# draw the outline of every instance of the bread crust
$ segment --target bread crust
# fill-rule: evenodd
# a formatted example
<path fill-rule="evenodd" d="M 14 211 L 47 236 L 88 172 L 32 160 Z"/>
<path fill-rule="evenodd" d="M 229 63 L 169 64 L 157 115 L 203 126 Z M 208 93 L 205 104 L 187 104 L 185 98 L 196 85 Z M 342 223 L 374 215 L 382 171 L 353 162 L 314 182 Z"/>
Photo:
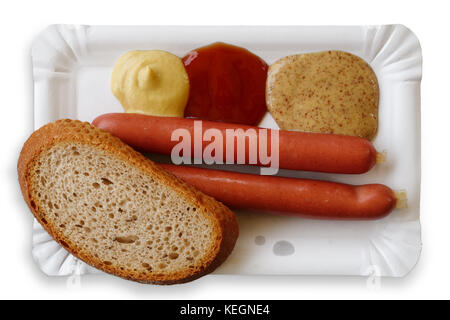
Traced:
<path fill-rule="evenodd" d="M 34 132 L 25 143 L 20 154 L 17 167 L 20 186 L 25 201 L 33 214 L 47 232 L 61 245 L 72 254 L 90 265 L 108 273 L 127 279 L 144 283 L 163 284 L 175 284 L 191 281 L 211 272 L 224 262 L 232 251 L 238 236 L 238 224 L 235 214 L 221 203 L 197 190 L 160 167 L 112 135 L 85 122 L 67 119 L 62 119 L 46 125 Z M 202 209 L 204 216 L 212 222 L 215 236 L 213 249 L 205 257 L 194 269 L 184 270 L 174 273 L 144 274 L 122 270 L 116 265 L 105 265 L 97 258 L 85 251 L 79 249 L 60 233 L 56 232 L 46 217 L 46 212 L 32 196 L 33 185 L 31 180 L 31 172 L 35 167 L 41 154 L 50 148 L 61 143 L 77 143 L 88 144 L 124 161 L 156 179 L 176 192 L 186 201 Z"/>

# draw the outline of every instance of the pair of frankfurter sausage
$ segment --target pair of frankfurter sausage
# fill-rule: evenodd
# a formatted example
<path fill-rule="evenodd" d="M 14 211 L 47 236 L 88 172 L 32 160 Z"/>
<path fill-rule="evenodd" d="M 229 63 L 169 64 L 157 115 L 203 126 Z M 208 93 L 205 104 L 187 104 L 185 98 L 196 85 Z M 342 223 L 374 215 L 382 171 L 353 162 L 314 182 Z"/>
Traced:
<path fill-rule="evenodd" d="M 389 188 L 380 184 L 373 184 L 358 186 L 315 180 L 286 178 L 273 176 L 263 176 L 182 166 L 160 164 L 167 170 L 206 193 L 232 207 L 258 209 L 282 212 L 306 217 L 334 219 L 375 219 L 384 217 L 392 211 L 397 201 L 395 193 Z M 286 169 L 341 173 L 365 173 L 375 165 L 377 153 L 370 142 L 358 137 L 285 131 L 279 131 L 279 167 Z M 171 141 L 172 132 L 177 129 L 185 129 L 194 137 L 194 119 L 166 118 L 134 114 L 106 114 L 95 119 L 92 124 L 109 132 L 139 150 L 164 154 L 170 154 L 177 141 Z M 203 130 L 214 128 L 225 134 L 226 129 L 260 129 L 255 127 L 207 121 L 202 121 Z M 249 165 L 249 149 L 245 148 L 245 163 Z M 203 142 L 202 149 L 203 150 L 209 142 Z M 258 157 L 256 164 L 262 164 Z"/>

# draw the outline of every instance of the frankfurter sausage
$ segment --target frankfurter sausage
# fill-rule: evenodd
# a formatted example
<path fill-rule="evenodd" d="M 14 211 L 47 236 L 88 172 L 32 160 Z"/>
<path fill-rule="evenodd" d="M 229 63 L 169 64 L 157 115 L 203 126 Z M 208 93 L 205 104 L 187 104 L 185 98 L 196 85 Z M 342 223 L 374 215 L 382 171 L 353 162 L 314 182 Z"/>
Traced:
<path fill-rule="evenodd" d="M 357 174 L 367 172 L 375 165 L 377 153 L 373 146 L 369 141 L 359 137 L 329 134 L 311 133 L 277 130 L 279 134 L 279 168 L 334 173 Z M 171 154 L 172 148 L 180 142 L 171 140 L 172 133 L 177 129 L 186 129 L 194 138 L 194 121 L 201 121 L 192 119 L 148 116 L 139 114 L 115 113 L 99 116 L 93 121 L 93 125 L 111 133 L 133 147 L 142 151 L 164 154 Z M 245 164 L 266 165 L 258 152 L 256 162 L 249 161 L 249 138 L 242 132 L 251 129 L 257 131 L 262 128 L 243 125 L 206 121 L 202 121 L 202 131 L 213 128 L 219 130 L 225 138 L 227 129 L 235 130 L 242 129 L 239 135 L 246 140 L 245 147 Z M 272 130 L 267 129 L 267 149 L 271 155 L 272 149 L 270 136 Z M 239 155 L 239 148 L 236 147 L 238 138 L 233 137 L 235 160 Z M 203 152 L 210 141 L 201 140 Z M 223 160 L 226 161 L 226 143 L 223 143 Z M 261 140 L 260 136 L 256 135 L 258 147 Z M 194 148 L 194 143 L 192 143 L 192 151 Z"/>
<path fill-rule="evenodd" d="M 397 200 L 393 191 L 386 186 L 379 184 L 370 184 L 357 186 L 323 181 L 248 174 L 169 164 L 158 164 L 186 182 L 194 186 L 203 192 L 231 207 L 275 211 L 297 216 L 322 219 L 372 220 L 381 218 L 389 214 L 395 206 Z"/>

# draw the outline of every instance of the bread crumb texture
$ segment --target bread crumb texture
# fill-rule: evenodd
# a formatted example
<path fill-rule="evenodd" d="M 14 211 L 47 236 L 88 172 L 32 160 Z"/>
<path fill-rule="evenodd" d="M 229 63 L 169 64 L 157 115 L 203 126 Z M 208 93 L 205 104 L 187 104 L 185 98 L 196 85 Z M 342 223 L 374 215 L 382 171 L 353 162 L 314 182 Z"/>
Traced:
<path fill-rule="evenodd" d="M 43 226 L 60 244 L 77 257 L 102 270 L 129 279 L 144 282 L 166 284 L 189 281 L 214 270 L 232 252 L 238 233 L 238 228 L 235 215 L 222 204 L 187 185 L 111 135 L 86 123 L 70 120 L 59 120 L 36 131 L 24 145 L 18 164 L 19 177 L 24 197 L 33 213 Z"/>

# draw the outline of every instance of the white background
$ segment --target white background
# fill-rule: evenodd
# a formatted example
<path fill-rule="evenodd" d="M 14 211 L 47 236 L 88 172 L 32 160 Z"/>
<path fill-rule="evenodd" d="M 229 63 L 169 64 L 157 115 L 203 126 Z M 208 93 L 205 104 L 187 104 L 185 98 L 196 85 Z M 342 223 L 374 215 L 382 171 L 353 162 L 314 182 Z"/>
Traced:
<path fill-rule="evenodd" d="M 0 9 L 0 139 L 0 178 L 0 298 L 102 298 L 189 299 L 324 299 L 332 298 L 356 299 L 450 298 L 450 251 L 448 247 L 450 240 L 450 174 L 448 169 L 450 116 L 450 50 L 448 8 L 444 7 L 447 1 L 318 1 L 261 1 L 212 1 L 112 1 L 61 1 L 4 1 Z M 359 277 L 251 276 L 228 276 L 210 275 L 188 284 L 172 286 L 157 286 L 143 285 L 108 276 L 84 276 L 79 285 L 74 285 L 65 278 L 46 277 L 38 269 L 31 259 L 31 235 L 32 217 L 21 196 L 17 180 L 16 165 L 21 146 L 32 131 L 32 84 L 30 50 L 32 39 L 48 25 L 55 23 L 129 25 L 156 24 L 183 25 L 242 24 L 257 25 L 315 25 L 404 24 L 416 34 L 421 42 L 424 57 L 422 89 L 422 178 L 421 211 L 423 250 L 419 263 L 409 275 L 400 279 L 382 279 L 378 286 L 367 285 L 368 279 Z"/>

